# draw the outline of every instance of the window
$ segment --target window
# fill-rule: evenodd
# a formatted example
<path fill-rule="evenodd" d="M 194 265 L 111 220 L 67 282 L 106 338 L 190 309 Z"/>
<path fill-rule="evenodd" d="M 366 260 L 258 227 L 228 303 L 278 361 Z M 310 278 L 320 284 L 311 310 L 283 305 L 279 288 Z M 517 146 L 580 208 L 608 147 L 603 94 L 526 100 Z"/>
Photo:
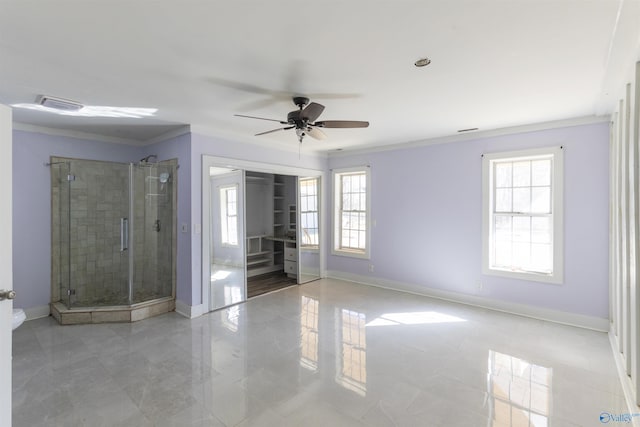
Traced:
<path fill-rule="evenodd" d="M 337 170 L 333 172 L 334 212 L 334 233 L 333 250 L 334 254 L 365 258 L 369 259 L 370 249 L 370 172 L 368 167 Z"/>
<path fill-rule="evenodd" d="M 515 152 L 483 155 L 483 273 L 558 284 L 562 282 L 562 256 L 563 250 L 562 233 L 562 147 Z"/>
<path fill-rule="evenodd" d="M 238 246 L 238 224 L 237 201 L 237 185 L 220 187 L 221 225 L 221 239 L 223 245 Z"/>
<path fill-rule="evenodd" d="M 318 178 L 304 178 L 299 181 L 300 198 L 301 232 L 301 246 L 309 248 L 318 248 L 319 229 L 318 222 Z"/>

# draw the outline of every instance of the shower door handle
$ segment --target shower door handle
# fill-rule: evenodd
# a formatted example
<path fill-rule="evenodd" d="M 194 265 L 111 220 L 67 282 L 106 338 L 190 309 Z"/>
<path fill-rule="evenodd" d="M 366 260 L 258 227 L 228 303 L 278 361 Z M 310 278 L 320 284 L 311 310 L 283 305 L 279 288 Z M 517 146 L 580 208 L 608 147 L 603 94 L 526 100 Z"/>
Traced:
<path fill-rule="evenodd" d="M 121 240 L 120 245 L 120 251 L 123 252 L 127 250 L 128 248 L 128 219 L 124 217 L 120 219 L 120 236 Z"/>

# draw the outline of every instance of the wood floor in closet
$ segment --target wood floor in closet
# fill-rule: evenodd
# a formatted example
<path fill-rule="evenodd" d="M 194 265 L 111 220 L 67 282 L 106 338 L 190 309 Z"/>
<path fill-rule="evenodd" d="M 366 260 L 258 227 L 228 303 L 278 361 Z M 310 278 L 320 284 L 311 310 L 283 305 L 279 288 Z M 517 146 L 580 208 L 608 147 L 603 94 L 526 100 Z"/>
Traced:
<path fill-rule="evenodd" d="M 284 271 L 278 271 L 248 278 L 247 283 L 247 290 L 248 298 L 288 287 L 296 284 L 297 282 L 295 278 L 289 278 Z"/>

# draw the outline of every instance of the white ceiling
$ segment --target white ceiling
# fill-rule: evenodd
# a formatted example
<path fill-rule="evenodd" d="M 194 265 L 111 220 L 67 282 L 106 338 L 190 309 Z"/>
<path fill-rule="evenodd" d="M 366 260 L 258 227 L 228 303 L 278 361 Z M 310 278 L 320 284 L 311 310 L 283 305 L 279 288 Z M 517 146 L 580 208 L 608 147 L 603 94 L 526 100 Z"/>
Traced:
<path fill-rule="evenodd" d="M 2 0 L 0 19 L 0 104 L 32 103 L 40 93 L 76 100 L 86 105 L 157 108 L 156 117 L 141 119 L 96 119 L 65 117 L 42 112 L 14 109 L 15 122 L 87 132 L 140 141 L 151 139 L 175 126 L 190 124 L 194 131 L 269 146 L 298 146 L 293 130 L 256 137 L 252 134 L 279 127 L 277 123 L 233 117 L 235 113 L 285 120 L 287 113 L 295 108 L 290 99 L 293 94 L 303 94 L 327 107 L 320 119 L 368 120 L 372 124 L 366 129 L 326 129 L 327 141 L 304 140 L 303 149 L 313 151 L 356 148 L 402 143 L 451 135 L 464 128 L 493 129 L 609 113 L 613 106 L 611 80 L 626 58 L 625 47 L 637 48 L 638 29 L 623 19 L 638 11 L 638 0 L 352 0 L 348 2 L 293 0 L 250 1 L 98 0 L 70 1 Z M 422 56 L 428 56 L 433 64 L 419 70 L 412 63 Z"/>

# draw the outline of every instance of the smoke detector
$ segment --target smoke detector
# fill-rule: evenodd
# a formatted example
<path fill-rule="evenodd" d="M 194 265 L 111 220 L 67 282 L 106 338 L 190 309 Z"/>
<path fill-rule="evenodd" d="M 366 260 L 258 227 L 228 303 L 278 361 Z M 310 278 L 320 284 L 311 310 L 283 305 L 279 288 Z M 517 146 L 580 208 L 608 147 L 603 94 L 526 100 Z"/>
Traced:
<path fill-rule="evenodd" d="M 41 95 L 35 100 L 38 104 L 48 108 L 59 110 L 68 111 L 78 111 L 84 107 L 81 103 L 61 98 L 53 97 L 51 96 Z"/>

